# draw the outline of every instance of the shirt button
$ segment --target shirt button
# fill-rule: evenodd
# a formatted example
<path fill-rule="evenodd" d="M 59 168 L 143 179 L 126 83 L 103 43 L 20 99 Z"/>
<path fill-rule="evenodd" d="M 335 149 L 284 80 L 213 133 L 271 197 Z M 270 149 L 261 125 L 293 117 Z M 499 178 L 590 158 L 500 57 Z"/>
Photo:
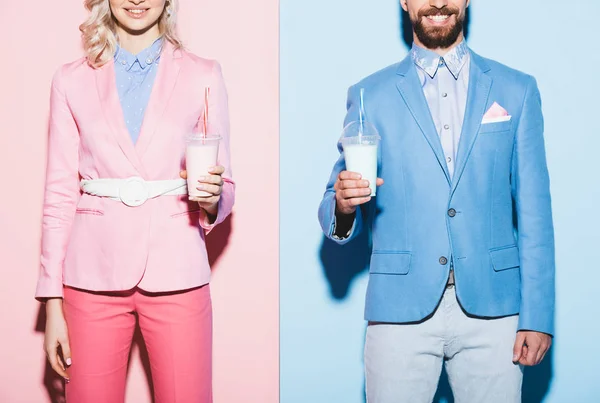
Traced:
<path fill-rule="evenodd" d="M 447 130 L 451 127 L 447 124 L 445 126 L 444 124 L 444 129 Z"/>
<path fill-rule="evenodd" d="M 152 58 L 148 58 L 147 57 L 146 62 L 148 65 L 152 64 L 153 60 Z"/>
<path fill-rule="evenodd" d="M 450 163 L 452 162 L 452 158 L 451 157 L 447 157 L 447 162 Z"/>
<path fill-rule="evenodd" d="M 446 265 L 448 263 L 448 259 L 444 256 L 443 256 L 439 258 L 439 263 L 442 265 Z"/>
<path fill-rule="evenodd" d="M 448 94 L 444 92 L 443 94 L 442 92 L 442 97 L 445 98 L 449 95 Z"/>
<path fill-rule="evenodd" d="M 455 209 L 452 208 L 448 210 L 448 215 L 451 217 L 455 217 L 457 213 Z"/>
<path fill-rule="evenodd" d="M 121 64 L 124 65 L 128 64 L 127 63 L 125 60 L 121 60 Z"/>

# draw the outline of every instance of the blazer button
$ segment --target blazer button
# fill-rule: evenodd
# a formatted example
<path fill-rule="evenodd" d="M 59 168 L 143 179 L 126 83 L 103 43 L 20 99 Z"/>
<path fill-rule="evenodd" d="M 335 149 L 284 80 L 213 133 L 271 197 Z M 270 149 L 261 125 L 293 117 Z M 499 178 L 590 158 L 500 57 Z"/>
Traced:
<path fill-rule="evenodd" d="M 448 263 L 448 259 L 446 257 L 442 256 L 441 258 L 440 256 L 439 263 L 442 265 L 446 265 Z"/>
<path fill-rule="evenodd" d="M 455 217 L 457 213 L 455 209 L 452 208 L 448 210 L 448 215 L 451 217 Z"/>

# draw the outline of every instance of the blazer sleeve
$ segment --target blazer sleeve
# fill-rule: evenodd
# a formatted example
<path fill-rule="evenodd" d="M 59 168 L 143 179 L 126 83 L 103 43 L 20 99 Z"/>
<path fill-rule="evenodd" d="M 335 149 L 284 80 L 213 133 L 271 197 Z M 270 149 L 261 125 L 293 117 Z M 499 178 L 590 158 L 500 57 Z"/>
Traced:
<path fill-rule="evenodd" d="M 200 224 L 207 234 L 216 226 L 224 221 L 231 213 L 235 200 L 235 182 L 233 181 L 230 157 L 230 128 L 228 104 L 228 96 L 220 64 L 214 61 L 212 73 L 209 104 L 209 124 L 212 130 L 221 135 L 222 139 L 219 146 L 218 157 L 218 163 L 224 167 L 225 171 L 222 177 L 224 183 L 221 196 L 218 205 L 218 211 L 217 216 L 214 222 L 210 223 L 205 211 L 201 209 L 200 216 Z"/>
<path fill-rule="evenodd" d="M 355 221 L 350 231 L 345 238 L 335 235 L 336 225 L 336 218 L 335 214 L 336 204 L 335 191 L 334 186 L 339 175 L 346 167 L 341 141 L 338 141 L 338 147 L 339 157 L 333 168 L 325 193 L 319 207 L 318 216 L 321 227 L 326 237 L 337 243 L 342 245 L 348 243 L 362 232 L 364 218 L 363 215 L 363 209 L 360 207 L 356 209 Z M 353 87 L 348 90 L 347 107 L 347 113 L 344 122 L 344 127 L 351 122 L 358 120 L 359 106 L 358 98 Z"/>
<path fill-rule="evenodd" d="M 555 249 L 549 178 L 546 160 L 543 134 L 544 126 L 540 94 L 535 79 L 530 77 L 518 126 L 513 154 L 512 179 L 512 190 L 516 213 L 521 276 L 521 300 L 519 330 L 527 330 L 553 334 L 554 330 L 555 286 Z"/>
<path fill-rule="evenodd" d="M 68 104 L 65 91 L 65 86 L 62 68 L 54 76 L 51 87 L 46 179 L 42 221 L 42 233 L 41 264 L 36 293 L 36 298 L 40 300 L 53 297 L 63 297 L 63 266 L 77 204 L 80 196 L 78 167 L 79 161 L 79 135 L 77 126 Z"/>

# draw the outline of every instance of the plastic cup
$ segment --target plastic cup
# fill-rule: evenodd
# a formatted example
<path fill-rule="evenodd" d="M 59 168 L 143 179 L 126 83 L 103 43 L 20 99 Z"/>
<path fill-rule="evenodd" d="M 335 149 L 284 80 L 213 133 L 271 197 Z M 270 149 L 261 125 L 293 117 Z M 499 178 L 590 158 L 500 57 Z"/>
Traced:
<path fill-rule="evenodd" d="M 368 180 L 370 185 L 371 192 L 371 196 L 376 196 L 378 171 L 378 163 L 379 147 L 381 139 L 376 128 L 371 123 L 364 121 L 362 123 L 357 121 L 348 124 L 344 129 L 341 141 L 343 149 L 347 171 L 353 172 L 361 174 L 363 180 Z"/>
<path fill-rule="evenodd" d="M 217 135 L 209 135 L 205 137 L 198 134 L 188 136 L 186 151 L 186 160 L 187 180 L 188 194 L 190 198 L 195 197 L 205 197 L 213 195 L 205 191 L 201 191 L 197 189 L 199 179 L 204 176 L 211 175 L 208 171 L 208 169 L 217 165 L 218 150 L 221 137 Z"/>

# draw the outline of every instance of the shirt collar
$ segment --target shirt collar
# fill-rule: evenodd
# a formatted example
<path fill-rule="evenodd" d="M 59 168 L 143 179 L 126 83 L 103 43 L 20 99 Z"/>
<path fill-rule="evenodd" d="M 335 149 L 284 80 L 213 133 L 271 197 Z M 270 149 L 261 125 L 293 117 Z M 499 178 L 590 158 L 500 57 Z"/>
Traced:
<path fill-rule="evenodd" d="M 439 68 L 445 65 L 451 73 L 455 79 L 457 79 L 468 58 L 469 50 L 464 39 L 462 42 L 453 48 L 446 54 L 442 57 L 436 53 L 421 47 L 413 43 L 411 51 L 411 56 L 414 63 L 432 78 L 434 78 Z"/>
<path fill-rule="evenodd" d="M 163 42 L 163 38 L 160 37 L 154 41 L 152 45 L 143 50 L 136 55 L 132 54 L 118 45 L 114 58 L 115 62 L 122 66 L 127 71 L 131 70 L 131 69 L 137 61 L 142 70 L 150 66 L 154 63 L 157 63 L 160 58 Z"/>

